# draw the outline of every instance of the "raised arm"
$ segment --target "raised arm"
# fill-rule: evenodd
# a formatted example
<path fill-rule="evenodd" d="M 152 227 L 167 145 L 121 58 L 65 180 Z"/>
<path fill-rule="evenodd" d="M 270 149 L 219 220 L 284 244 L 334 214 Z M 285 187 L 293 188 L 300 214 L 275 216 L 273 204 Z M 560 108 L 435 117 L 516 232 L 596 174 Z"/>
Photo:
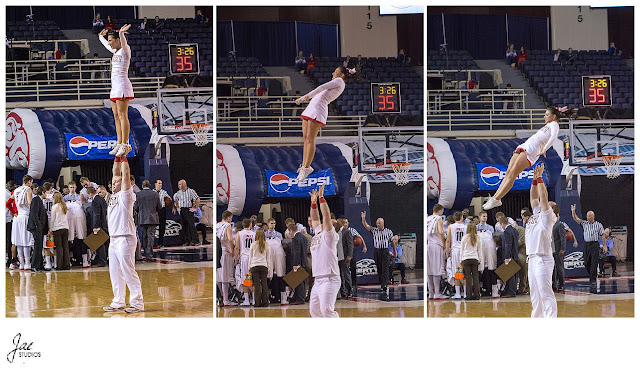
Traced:
<path fill-rule="evenodd" d="M 119 30 L 119 36 L 121 44 L 122 49 L 126 51 L 126 52 L 130 51 L 126 37 L 126 31 L 130 30 L 131 24 L 129 24 L 122 26 Z"/>
<path fill-rule="evenodd" d="M 329 232 L 334 227 L 331 220 L 331 216 L 330 209 L 323 195 L 324 191 L 325 184 L 322 184 L 319 189 L 318 193 L 319 199 L 320 209 L 322 213 L 322 225 L 324 230 Z"/>
<path fill-rule="evenodd" d="M 99 37 L 99 39 L 103 46 L 112 53 L 114 53 L 117 51 L 111 47 L 105 37 L 106 33 L 107 35 L 108 30 L 104 29 L 100 32 Z"/>
<path fill-rule="evenodd" d="M 121 190 L 126 191 L 130 189 L 131 188 L 130 171 L 129 165 L 125 157 L 121 157 L 124 161 L 119 162 L 121 164 L 121 169 L 122 183 Z M 114 163 L 118 163 L 118 162 L 114 162 Z"/>
<path fill-rule="evenodd" d="M 361 211 L 362 224 L 366 230 L 367 229 L 370 233 L 371 230 L 371 226 L 366 222 L 366 213 L 364 210 L 362 213 Z"/>
<path fill-rule="evenodd" d="M 542 163 L 534 169 L 534 177 L 537 181 L 537 185 L 540 203 L 541 211 L 546 211 L 550 209 L 548 198 L 548 192 L 543 180 L 542 177 L 544 169 L 544 164 Z"/>
<path fill-rule="evenodd" d="M 310 100 L 312 98 L 318 94 L 325 90 L 337 88 L 341 87 L 340 86 L 339 78 L 337 78 L 330 80 L 330 81 L 319 86 L 307 94 L 302 98 L 306 101 Z"/>
<path fill-rule="evenodd" d="M 530 211 L 533 211 L 540 203 L 539 195 L 537 187 L 536 177 L 535 175 L 535 171 L 534 169 L 534 174 L 532 182 L 530 189 L 530 202 L 532 210 Z"/>
<path fill-rule="evenodd" d="M 310 192 L 311 200 L 310 214 L 312 227 L 315 230 L 321 223 L 319 214 L 317 206 L 318 194 L 317 190 L 313 189 L 311 193 Z M 285 233 L 286 235 L 286 230 Z"/>
<path fill-rule="evenodd" d="M 575 221 L 579 224 L 582 225 L 582 221 L 581 219 L 577 217 L 576 212 L 576 205 L 574 204 L 572 205 L 571 206 L 572 216 L 574 220 Z"/>

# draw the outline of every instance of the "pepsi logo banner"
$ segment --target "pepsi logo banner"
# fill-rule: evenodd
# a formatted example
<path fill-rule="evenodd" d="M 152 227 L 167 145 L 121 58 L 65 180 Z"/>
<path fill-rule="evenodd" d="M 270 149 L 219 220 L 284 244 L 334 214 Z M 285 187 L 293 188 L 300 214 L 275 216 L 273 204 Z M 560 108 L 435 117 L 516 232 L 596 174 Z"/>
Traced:
<path fill-rule="evenodd" d="M 476 167 L 478 172 L 478 190 L 497 190 L 500 184 L 505 177 L 508 166 L 506 165 L 496 165 L 480 163 L 476 163 Z M 514 183 L 512 190 L 529 190 L 533 179 L 533 169 L 541 162 L 537 162 L 531 167 L 526 169 L 519 174 Z M 545 175 L 543 172 L 543 179 L 547 185 L 548 183 Z"/>
<path fill-rule="evenodd" d="M 303 181 L 298 184 L 297 177 L 297 173 L 291 172 L 284 172 L 272 170 L 265 170 L 267 179 L 268 193 L 268 197 L 310 197 L 309 193 L 314 189 L 318 189 L 321 185 L 325 184 L 324 195 L 336 195 L 335 179 L 330 169 L 325 169 L 311 174 Z"/>
<path fill-rule="evenodd" d="M 70 160 L 85 160 L 108 159 L 112 159 L 115 157 L 109 153 L 117 143 L 117 136 L 82 135 L 71 133 L 65 133 L 67 148 L 67 158 Z M 130 157 L 135 156 L 135 151 L 133 149 L 125 156 Z M 134 144 L 130 135 L 129 139 L 129 143 Z"/>

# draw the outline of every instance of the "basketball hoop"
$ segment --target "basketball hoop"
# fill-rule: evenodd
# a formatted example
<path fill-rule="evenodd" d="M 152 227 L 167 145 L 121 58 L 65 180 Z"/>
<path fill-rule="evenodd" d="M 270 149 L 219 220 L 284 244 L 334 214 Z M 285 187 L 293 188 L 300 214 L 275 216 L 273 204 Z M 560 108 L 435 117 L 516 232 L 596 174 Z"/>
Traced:
<path fill-rule="evenodd" d="M 616 178 L 620 176 L 619 167 L 622 159 L 622 155 L 609 155 L 607 156 L 601 156 L 606 169 L 607 176 L 610 180 Z"/>
<path fill-rule="evenodd" d="M 408 176 L 412 163 L 408 162 L 402 162 L 398 163 L 392 163 L 392 168 L 395 175 L 396 181 L 396 185 L 401 186 L 408 184 L 409 181 Z"/>
<path fill-rule="evenodd" d="M 195 137 L 195 145 L 199 147 L 205 146 L 208 142 L 207 135 L 209 127 L 208 123 L 194 123 L 190 125 Z"/>

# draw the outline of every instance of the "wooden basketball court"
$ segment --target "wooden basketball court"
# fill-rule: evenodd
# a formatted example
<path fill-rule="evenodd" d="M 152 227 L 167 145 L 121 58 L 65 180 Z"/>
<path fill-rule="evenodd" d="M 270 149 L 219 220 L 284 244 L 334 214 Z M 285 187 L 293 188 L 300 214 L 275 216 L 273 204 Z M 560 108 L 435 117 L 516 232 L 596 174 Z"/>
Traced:
<path fill-rule="evenodd" d="M 358 286 L 356 297 L 336 301 L 335 308 L 340 317 L 383 317 L 387 318 L 408 317 L 424 317 L 424 286 L 422 278 L 411 278 L 408 272 L 407 277 L 411 283 L 403 285 L 390 285 L 388 298 L 381 293 L 379 285 L 370 285 Z M 245 306 L 233 306 L 217 307 L 216 316 L 221 318 L 228 317 L 310 317 L 309 310 L 309 303 L 299 305 L 285 305 L 273 304 L 266 308 L 257 308 Z"/>
<path fill-rule="evenodd" d="M 634 317 L 634 275 L 628 275 L 615 278 L 598 279 L 596 288 L 592 289 L 589 285 L 588 278 L 567 279 L 565 283 L 565 291 L 561 293 L 555 293 L 558 307 L 558 317 Z M 519 295 L 514 298 L 500 299 L 483 298 L 479 301 L 449 300 L 428 300 L 427 308 L 428 310 L 427 317 L 530 317 L 532 308 L 529 295 Z"/>
<path fill-rule="evenodd" d="M 159 260 L 153 263 L 136 262 L 136 269 L 141 281 L 146 312 L 129 315 L 123 312 L 104 313 L 102 307 L 110 304 L 113 297 L 108 267 L 85 269 L 78 268 L 67 271 L 56 271 L 33 273 L 29 271 L 6 270 L 6 317 L 213 317 L 214 294 L 213 289 L 213 261 L 185 262 Z"/>

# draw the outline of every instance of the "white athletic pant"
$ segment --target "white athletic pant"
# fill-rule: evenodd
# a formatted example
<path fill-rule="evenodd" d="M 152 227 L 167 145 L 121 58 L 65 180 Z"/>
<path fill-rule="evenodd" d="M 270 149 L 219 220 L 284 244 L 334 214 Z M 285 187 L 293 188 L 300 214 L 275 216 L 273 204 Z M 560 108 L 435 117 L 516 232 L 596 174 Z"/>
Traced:
<path fill-rule="evenodd" d="M 310 297 L 310 311 L 311 317 L 339 317 L 339 314 L 335 310 L 335 304 L 338 292 L 341 286 L 340 275 L 330 275 L 326 276 L 315 277 L 314 283 Z"/>
<path fill-rule="evenodd" d="M 528 270 L 530 293 L 533 311 L 530 317 L 538 317 L 553 318 L 557 317 L 557 305 L 552 286 L 552 277 L 554 266 L 554 258 L 551 256 L 529 256 L 528 263 Z"/>
<path fill-rule="evenodd" d="M 32 247 L 30 246 L 16 246 L 19 262 L 23 267 L 25 269 L 30 269 L 31 267 L 31 251 Z"/>
<path fill-rule="evenodd" d="M 130 297 L 129 302 L 130 306 L 144 311 L 143 297 L 140 280 L 135 269 L 135 254 L 137 245 L 137 241 L 135 235 L 129 236 L 121 236 L 111 237 L 109 248 L 109 269 L 114 297 L 110 307 L 119 308 L 125 306 L 126 287 L 128 287 L 130 292 Z"/>

